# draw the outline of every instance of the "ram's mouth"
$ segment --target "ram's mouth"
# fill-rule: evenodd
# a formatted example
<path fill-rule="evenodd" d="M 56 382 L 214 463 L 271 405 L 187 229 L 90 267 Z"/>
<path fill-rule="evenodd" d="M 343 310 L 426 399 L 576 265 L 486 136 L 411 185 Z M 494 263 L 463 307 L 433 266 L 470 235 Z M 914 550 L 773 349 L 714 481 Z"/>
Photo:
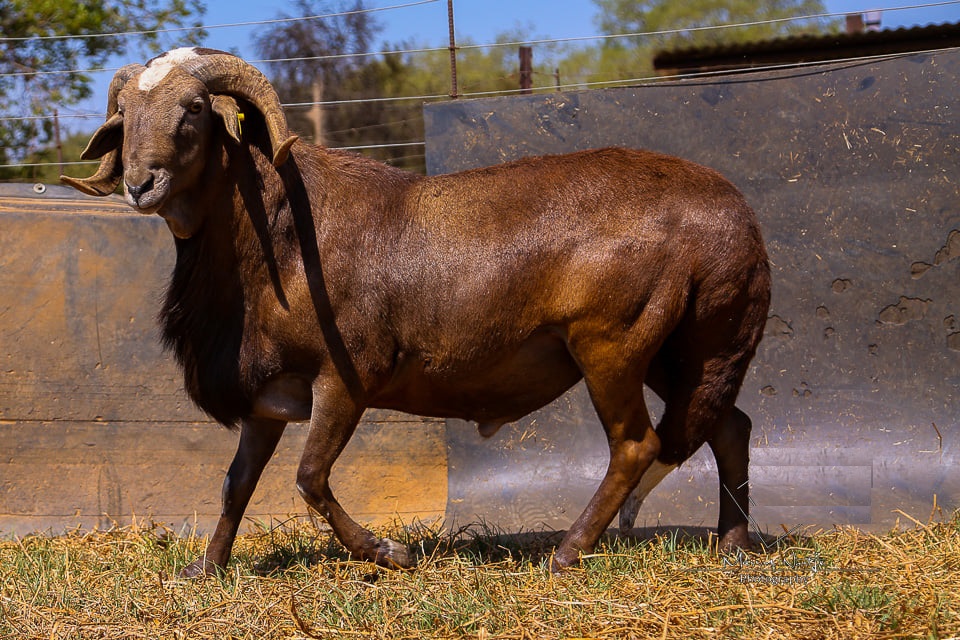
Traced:
<path fill-rule="evenodd" d="M 145 214 L 152 214 L 158 212 L 167 199 L 170 192 L 170 173 L 164 170 L 159 170 L 152 173 L 148 181 L 138 187 L 131 187 L 128 183 L 125 189 L 125 200 L 127 204 L 139 212 Z"/>

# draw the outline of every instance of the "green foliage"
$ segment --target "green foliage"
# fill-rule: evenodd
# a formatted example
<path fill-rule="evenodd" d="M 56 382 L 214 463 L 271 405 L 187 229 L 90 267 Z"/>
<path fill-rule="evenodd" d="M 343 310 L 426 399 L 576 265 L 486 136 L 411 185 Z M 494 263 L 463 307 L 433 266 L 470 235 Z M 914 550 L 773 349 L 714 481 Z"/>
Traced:
<path fill-rule="evenodd" d="M 261 57 L 285 61 L 271 64 L 266 71 L 284 103 L 309 105 L 318 99 L 325 104 L 318 109 L 307 106 L 287 109 L 287 117 L 291 127 L 313 141 L 331 147 L 374 146 L 396 144 L 400 146 L 367 149 L 368 155 L 414 170 L 423 171 L 423 148 L 404 144 L 423 141 L 422 99 L 381 100 L 387 98 L 417 96 L 444 96 L 450 93 L 449 53 L 444 50 L 413 53 L 388 53 L 381 56 L 350 56 L 371 51 L 380 27 L 368 13 L 351 13 L 324 19 L 280 23 L 265 30 L 256 36 L 256 48 Z M 517 51 L 515 47 L 496 47 L 485 49 L 466 47 L 459 52 L 459 70 L 458 93 L 511 90 L 518 87 Z M 337 4 L 312 0 L 296 0 L 296 14 L 302 17 L 325 14 L 362 11 L 366 6 L 364 0 L 345 0 Z M 407 51 L 432 48 L 415 42 L 381 45 L 384 51 Z M 523 40 L 522 32 L 501 34 L 500 41 Z"/>
<path fill-rule="evenodd" d="M 71 174 L 69 167 L 65 167 L 65 171 L 61 171 L 60 162 L 76 162 L 89 139 L 89 133 L 83 132 L 68 135 L 62 140 L 59 153 L 55 145 L 48 146 L 23 158 L 23 163 L 29 165 L 19 169 L 16 174 L 18 180 L 36 183 L 57 184 L 61 173 Z M 92 162 L 86 169 L 75 169 L 73 173 L 81 174 L 86 170 L 92 171 L 96 169 L 96 162 Z"/>
<path fill-rule="evenodd" d="M 562 84 L 578 84 L 603 83 L 648 77 L 652 69 L 650 48 L 640 45 L 632 47 L 603 45 L 575 49 L 560 62 L 561 80 Z"/>
<path fill-rule="evenodd" d="M 67 107 L 91 95 L 92 75 L 75 71 L 104 65 L 112 56 L 132 50 L 152 54 L 173 45 L 197 43 L 203 36 L 203 31 L 159 33 L 155 30 L 200 25 L 191 19 L 203 16 L 202 0 L 161 0 L 155 3 L 144 0 L 0 0 L 0 112 L 19 118 L 0 121 L 0 164 L 21 161 L 33 151 L 50 142 L 53 136 L 53 106 Z M 0 169 L 0 177 L 10 178 L 23 173 Z M 101 35 L 133 32 L 148 32 L 135 36 Z"/>
<path fill-rule="evenodd" d="M 763 40 L 809 32 L 820 33 L 826 25 L 818 21 L 782 21 L 789 18 L 813 15 L 825 12 L 824 4 L 819 0 L 767 0 L 761 3 L 744 0 L 691 0 L 687 2 L 673 2 L 666 0 L 593 0 L 600 11 L 597 23 L 604 34 L 652 32 L 683 30 L 677 33 L 652 36 L 652 44 L 659 48 L 676 48 L 682 46 L 706 46 Z M 744 27 L 700 30 L 706 26 L 754 23 Z"/>
<path fill-rule="evenodd" d="M 393 100 L 333 105 L 326 108 L 329 123 L 325 143 L 331 146 L 361 146 L 410 143 L 423 141 L 425 136 L 422 113 L 422 99 Z M 345 100 L 371 98 L 442 95 L 449 91 L 448 82 L 445 78 L 445 56 L 431 53 L 415 55 L 394 53 L 370 60 L 340 87 Z M 424 168 L 423 147 L 414 145 L 367 149 L 368 155 L 404 168 L 422 172 Z M 399 45 L 398 49 L 416 48 Z"/>
<path fill-rule="evenodd" d="M 566 83 L 587 83 L 644 78 L 653 75 L 652 58 L 658 51 L 692 47 L 715 46 L 766 40 L 792 35 L 827 32 L 835 27 L 832 22 L 819 19 L 792 21 L 786 19 L 823 13 L 825 9 L 821 0 L 770 0 L 758 3 L 745 0 L 692 0 L 688 2 L 672 2 L 668 0 L 593 0 L 598 9 L 596 23 L 603 35 L 636 34 L 651 34 L 604 40 L 601 45 L 573 50 L 561 64 Z M 741 27 L 713 29 L 707 27 L 747 23 L 759 23 Z"/>
<path fill-rule="evenodd" d="M 283 61 L 271 64 L 266 70 L 283 103 L 302 104 L 363 100 L 392 94 L 384 93 L 390 84 L 401 84 L 408 66 L 393 56 L 379 60 L 375 57 L 348 55 L 369 52 L 381 27 L 370 14 L 362 11 L 367 8 L 364 0 L 342 0 L 334 4 L 317 0 L 295 0 L 295 16 L 284 13 L 278 15 L 282 18 L 342 14 L 327 18 L 278 23 L 258 33 L 254 45 L 263 58 Z M 395 131 L 383 119 L 385 105 L 371 102 L 353 102 L 343 107 L 328 105 L 287 109 L 288 124 L 310 141 L 331 146 L 349 146 L 368 143 L 372 139 L 379 141 Z"/>
<path fill-rule="evenodd" d="M 328 57 L 369 52 L 376 35 L 382 28 L 369 12 L 363 12 L 367 7 L 364 0 L 344 0 L 334 3 L 317 0 L 294 0 L 293 5 L 296 9 L 295 14 L 280 13 L 278 17 L 283 18 L 338 14 L 332 17 L 278 23 L 263 30 L 255 38 L 255 45 L 259 54 L 268 59 L 285 60 L 271 66 L 271 78 L 279 92 L 297 93 L 295 97 L 309 97 L 313 81 L 318 79 L 329 86 L 325 89 L 328 95 L 337 96 L 339 86 L 366 63 L 366 57 Z"/>

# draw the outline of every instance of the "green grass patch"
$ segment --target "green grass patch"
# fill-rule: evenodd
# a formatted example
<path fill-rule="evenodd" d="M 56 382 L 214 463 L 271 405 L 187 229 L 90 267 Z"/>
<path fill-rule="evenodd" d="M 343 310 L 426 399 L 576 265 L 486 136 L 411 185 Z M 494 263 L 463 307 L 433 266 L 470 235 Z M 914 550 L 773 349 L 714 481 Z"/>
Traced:
<path fill-rule="evenodd" d="M 544 569 L 560 536 L 555 532 L 538 531 L 511 535 L 481 523 L 452 533 L 420 525 L 384 532 L 414 548 L 419 564 L 413 571 L 386 571 L 351 559 L 329 533 L 300 517 L 238 537 L 233 559 L 223 576 L 198 580 L 179 580 L 177 572 L 204 549 L 204 538 L 176 535 L 160 526 L 134 526 L 101 531 L 31 536 L 0 542 L 0 639 L 94 638 L 482 638 L 901 638 L 946 638 L 960 635 L 960 517 L 877 536 L 847 529 L 782 540 L 762 553 L 717 555 L 714 538 L 697 532 L 669 531 L 647 539 L 608 538 L 576 568 L 555 576 Z"/>

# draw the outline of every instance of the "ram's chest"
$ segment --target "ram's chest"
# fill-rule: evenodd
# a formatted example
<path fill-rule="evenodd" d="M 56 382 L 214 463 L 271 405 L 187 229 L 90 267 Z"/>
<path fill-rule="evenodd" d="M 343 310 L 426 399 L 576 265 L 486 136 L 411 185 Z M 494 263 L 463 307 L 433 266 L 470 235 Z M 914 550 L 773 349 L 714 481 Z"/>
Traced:
<path fill-rule="evenodd" d="M 258 386 L 268 379 L 282 373 L 310 373 L 316 369 L 318 359 L 322 359 L 322 354 L 325 350 L 321 340 L 322 334 L 316 321 L 316 312 L 306 313 L 288 300 L 283 305 L 275 298 L 271 297 L 248 309 L 244 313 L 238 357 L 238 366 L 241 380 L 246 386 L 245 393 L 255 394 Z"/>
<path fill-rule="evenodd" d="M 278 344 L 280 338 L 278 329 L 274 323 L 266 322 L 255 314 L 249 313 L 244 316 L 238 355 L 238 363 L 241 379 L 250 383 L 255 383 L 257 378 L 261 376 L 280 365 L 280 360 Z"/>

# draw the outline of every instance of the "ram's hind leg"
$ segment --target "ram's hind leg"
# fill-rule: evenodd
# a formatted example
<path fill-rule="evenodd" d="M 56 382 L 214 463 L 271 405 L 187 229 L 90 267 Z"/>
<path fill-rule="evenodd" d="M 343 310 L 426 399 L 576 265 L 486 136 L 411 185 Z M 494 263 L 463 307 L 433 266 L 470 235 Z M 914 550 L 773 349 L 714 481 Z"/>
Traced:
<path fill-rule="evenodd" d="M 720 538 L 719 549 L 724 550 L 748 547 L 749 491 L 748 481 L 749 441 L 751 422 L 748 416 L 735 406 L 731 413 L 721 421 L 717 431 L 708 441 L 717 463 L 719 479 L 719 511 L 718 534 Z M 667 464 L 658 460 L 654 462 L 644 475 L 636 488 L 621 507 L 619 519 L 619 531 L 621 535 L 628 535 L 635 525 L 642 503 L 650 492 L 678 464 Z"/>
<path fill-rule="evenodd" d="M 742 411 L 735 407 L 722 422 L 715 435 L 708 441 L 717 462 L 719 479 L 719 519 L 718 524 L 719 550 L 726 551 L 750 547 L 748 531 L 749 505 L 748 467 L 749 457 L 749 438 L 752 426 L 750 418 Z"/>
<path fill-rule="evenodd" d="M 628 536 L 634 527 L 642 505 L 647 496 L 666 476 L 678 466 L 677 464 L 665 464 L 656 459 L 641 478 L 638 484 L 625 501 L 619 512 L 618 529 L 621 536 Z"/>
<path fill-rule="evenodd" d="M 704 360 L 685 359 L 685 369 L 674 373 L 665 392 L 665 411 L 657 430 L 662 445 L 659 460 L 666 464 L 680 464 L 689 458 L 706 442 L 710 444 L 718 465 L 720 509 L 718 528 L 722 549 L 747 545 L 748 489 L 748 456 L 750 419 L 734 405 L 749 357 L 716 355 Z"/>

